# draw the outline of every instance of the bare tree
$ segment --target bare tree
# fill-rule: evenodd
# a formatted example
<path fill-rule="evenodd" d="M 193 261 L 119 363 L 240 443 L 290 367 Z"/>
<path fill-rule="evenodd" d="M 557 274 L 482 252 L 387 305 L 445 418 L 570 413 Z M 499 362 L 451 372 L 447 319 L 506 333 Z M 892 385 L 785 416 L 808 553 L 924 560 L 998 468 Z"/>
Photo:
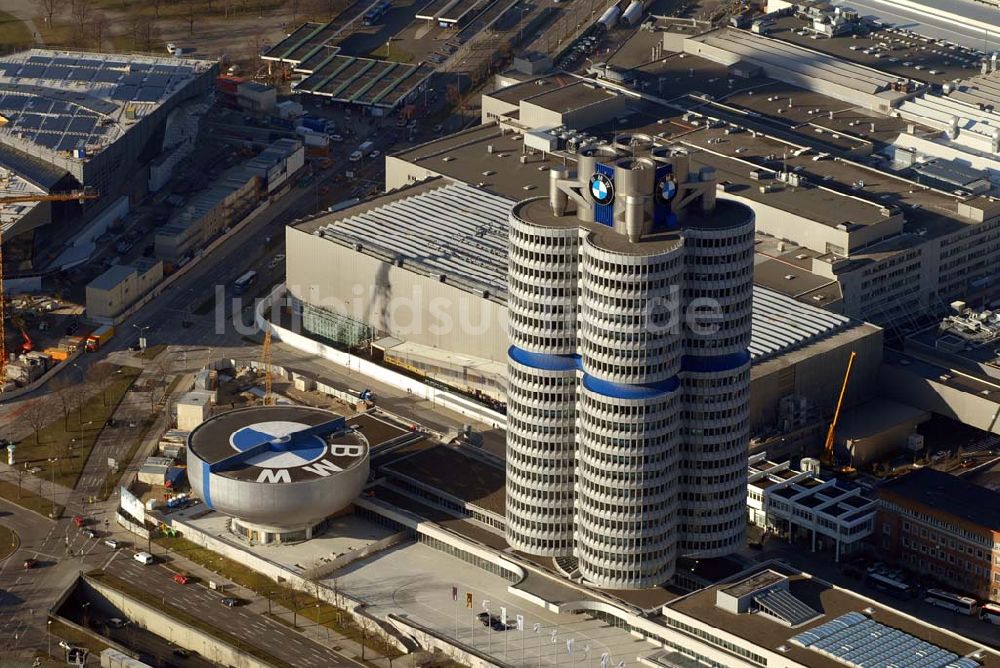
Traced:
<path fill-rule="evenodd" d="M 110 21 L 106 14 L 102 12 L 96 12 L 92 21 L 93 33 L 97 50 L 103 50 L 103 43 L 105 35 L 108 33 L 110 26 Z"/>
<path fill-rule="evenodd" d="M 161 4 L 161 0 L 151 0 L 151 4 L 153 5 L 156 18 L 159 18 L 159 13 Z"/>
<path fill-rule="evenodd" d="M 32 429 L 35 445 L 39 445 L 39 431 L 43 427 L 50 416 L 51 410 L 44 396 L 34 400 L 26 406 L 24 412 L 20 415 L 28 424 Z"/>
<path fill-rule="evenodd" d="M 186 0 L 185 9 L 185 17 L 188 23 L 189 31 L 189 37 L 193 36 L 193 26 L 198 14 L 198 0 Z"/>
<path fill-rule="evenodd" d="M 92 0 L 72 0 L 71 10 L 71 14 L 75 22 L 81 36 L 84 32 L 85 28 L 91 16 L 93 8 L 92 4 Z"/>
<path fill-rule="evenodd" d="M 76 404 L 79 388 L 78 384 L 69 379 L 64 373 L 55 377 L 49 384 L 51 393 L 62 412 L 64 421 L 64 427 L 68 432 L 69 426 L 69 416 Z"/>
<path fill-rule="evenodd" d="M 99 391 L 102 401 L 102 405 L 106 408 L 108 404 L 107 392 L 113 384 L 115 380 L 115 372 L 112 366 L 106 363 L 101 363 L 93 366 L 87 371 L 87 380 L 93 383 Z"/>
<path fill-rule="evenodd" d="M 39 0 L 39 6 L 44 15 L 46 25 L 50 30 L 52 27 L 54 14 L 60 9 L 63 3 L 63 0 Z"/>

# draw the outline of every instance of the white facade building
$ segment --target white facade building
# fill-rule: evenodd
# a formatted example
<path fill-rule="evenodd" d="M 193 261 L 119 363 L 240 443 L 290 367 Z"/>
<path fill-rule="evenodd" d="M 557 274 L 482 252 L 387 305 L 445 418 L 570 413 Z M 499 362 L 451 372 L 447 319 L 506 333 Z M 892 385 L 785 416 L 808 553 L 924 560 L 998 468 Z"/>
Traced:
<path fill-rule="evenodd" d="M 877 501 L 864 495 L 861 488 L 835 479 L 821 480 L 815 471 L 794 471 L 788 462 L 777 464 L 766 460 L 764 452 L 750 457 L 748 475 L 747 498 L 748 519 L 752 524 L 790 538 L 803 537 L 809 540 L 813 552 L 827 545 L 833 548 L 835 560 L 856 551 L 874 531 Z"/>
<path fill-rule="evenodd" d="M 754 215 L 745 205 L 716 200 L 713 172 L 690 173 L 687 154 L 652 148 L 648 137 L 619 137 L 613 146 L 581 150 L 575 176 L 560 167 L 550 170 L 550 197 L 526 200 L 513 207 L 510 232 L 507 493 L 507 538 L 512 547 L 531 554 L 576 558 L 581 575 L 598 586 L 628 589 L 656 586 L 672 578 L 678 556 L 713 557 L 732 553 L 744 543 L 748 423 Z"/>

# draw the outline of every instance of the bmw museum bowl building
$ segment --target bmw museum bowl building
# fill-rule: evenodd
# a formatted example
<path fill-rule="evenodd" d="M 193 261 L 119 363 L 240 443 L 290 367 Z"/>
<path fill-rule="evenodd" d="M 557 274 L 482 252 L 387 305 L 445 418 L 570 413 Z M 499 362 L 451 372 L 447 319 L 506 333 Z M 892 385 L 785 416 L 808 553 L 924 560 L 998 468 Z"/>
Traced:
<path fill-rule="evenodd" d="M 369 476 L 369 444 L 362 434 L 348 426 L 344 417 L 323 409 L 295 406 L 274 406 L 239 409 L 210 418 L 189 434 L 187 452 L 188 475 L 192 490 L 208 507 L 232 517 L 232 531 L 258 543 L 291 542 L 309 539 L 326 518 L 349 506 L 360 493 Z"/>

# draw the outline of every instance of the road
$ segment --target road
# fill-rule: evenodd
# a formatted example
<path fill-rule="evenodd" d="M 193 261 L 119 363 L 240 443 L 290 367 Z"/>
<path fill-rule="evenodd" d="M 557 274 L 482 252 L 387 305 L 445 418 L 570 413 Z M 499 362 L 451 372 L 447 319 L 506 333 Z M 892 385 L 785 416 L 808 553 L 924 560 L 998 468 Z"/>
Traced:
<path fill-rule="evenodd" d="M 230 608 L 223 606 L 221 601 L 226 595 L 196 583 L 181 585 L 171 580 L 173 572 L 158 564 L 145 566 L 130 558 L 131 550 L 119 550 L 104 568 L 107 572 L 198 617 L 217 627 L 238 635 L 241 640 L 269 654 L 280 652 L 279 656 L 296 667 L 353 666 L 358 664 L 330 649 L 304 638 L 301 634 L 262 615 L 249 611 L 242 606 Z"/>
<path fill-rule="evenodd" d="M 105 551 L 99 540 L 90 539 L 74 527 L 69 521 L 53 522 L 0 499 L 0 522 L 16 531 L 20 539 L 19 548 L 8 558 L 0 564 L 0 657 L 17 655 L 18 648 L 43 648 L 45 639 L 44 623 L 47 612 L 56 599 L 75 579 L 82 568 L 96 565 Z M 23 565 L 28 558 L 37 560 L 36 568 L 24 569 Z"/>

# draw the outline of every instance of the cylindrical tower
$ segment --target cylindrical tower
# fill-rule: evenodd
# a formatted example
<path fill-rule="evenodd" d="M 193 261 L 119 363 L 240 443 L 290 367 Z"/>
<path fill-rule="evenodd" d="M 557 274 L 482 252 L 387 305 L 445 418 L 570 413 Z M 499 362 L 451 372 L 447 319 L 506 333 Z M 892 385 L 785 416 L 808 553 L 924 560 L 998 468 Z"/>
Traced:
<path fill-rule="evenodd" d="M 681 375 L 686 420 L 681 469 L 683 485 L 681 554 L 706 558 L 733 553 L 745 542 L 745 519 L 750 369 L 749 343 L 751 334 L 754 216 L 748 207 L 719 199 L 710 213 L 689 218 L 683 231 L 686 263 L 685 290 L 684 363 Z"/>
<path fill-rule="evenodd" d="M 596 585 L 617 588 L 655 586 L 671 578 L 676 554 L 677 524 L 678 392 L 682 340 L 677 321 L 678 299 L 684 271 L 683 249 L 679 239 L 641 246 L 629 244 L 620 235 L 589 236 L 582 247 L 580 281 L 582 287 L 579 343 L 583 376 L 580 391 L 578 435 L 577 555 L 581 574 Z M 651 168 L 648 189 L 652 189 Z"/>
<path fill-rule="evenodd" d="M 653 150 L 643 136 L 616 137 L 615 148 L 590 147 L 580 152 L 575 176 L 562 169 L 551 170 L 549 196 L 520 202 L 513 208 L 510 225 L 507 492 L 507 538 L 512 547 L 535 555 L 576 556 L 580 575 L 599 587 L 630 589 L 658 586 L 672 578 L 679 555 L 714 556 L 735 552 L 744 540 L 754 221 L 751 209 L 729 201 L 716 201 L 713 169 L 690 170 L 689 156 Z"/>
<path fill-rule="evenodd" d="M 576 321 L 580 230 L 576 226 L 557 228 L 535 225 L 521 218 L 520 207 L 530 204 L 547 209 L 543 200 L 531 200 L 516 206 L 510 217 L 510 239 L 508 297 L 510 347 L 508 365 L 507 464 L 506 534 L 510 546 L 528 553 L 553 556 L 568 556 L 573 554 L 577 361 Z"/>

